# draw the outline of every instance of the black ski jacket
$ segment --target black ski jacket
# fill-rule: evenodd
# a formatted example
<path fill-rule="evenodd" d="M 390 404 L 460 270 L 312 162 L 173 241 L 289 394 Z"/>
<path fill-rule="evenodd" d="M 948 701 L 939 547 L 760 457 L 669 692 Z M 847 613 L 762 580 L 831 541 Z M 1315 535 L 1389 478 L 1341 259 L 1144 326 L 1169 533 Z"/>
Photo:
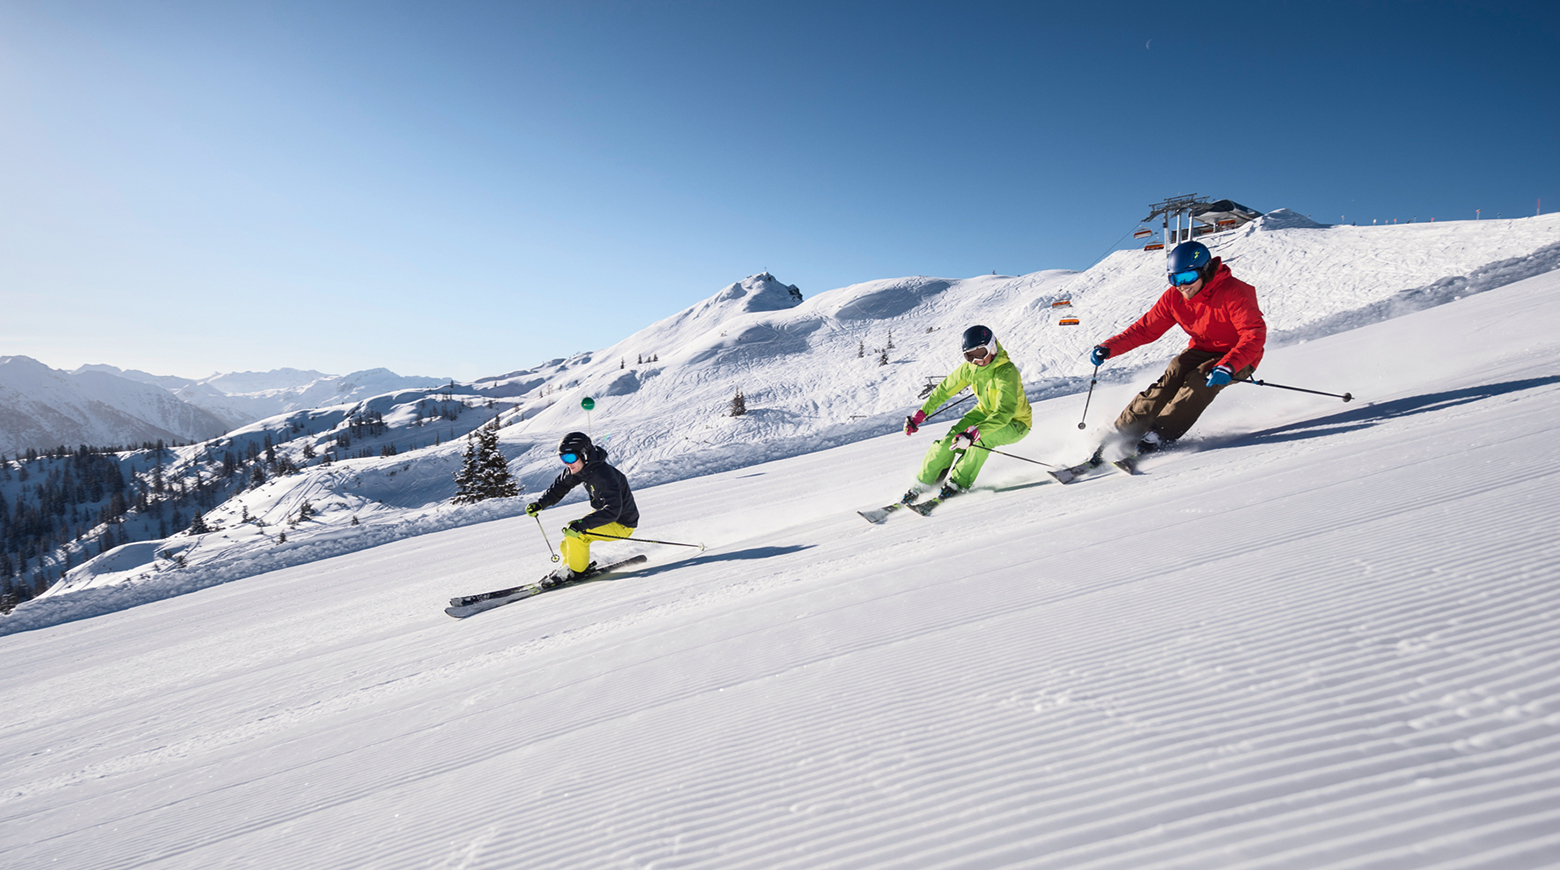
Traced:
<path fill-rule="evenodd" d="M 593 444 L 585 455 L 585 464 L 578 475 L 565 468 L 536 502 L 545 509 L 559 502 L 578 484 L 583 483 L 590 497 L 590 503 L 594 511 L 578 520 L 586 530 L 616 522 L 628 528 L 638 528 L 639 514 L 626 476 L 606 461 L 606 451 Z"/>

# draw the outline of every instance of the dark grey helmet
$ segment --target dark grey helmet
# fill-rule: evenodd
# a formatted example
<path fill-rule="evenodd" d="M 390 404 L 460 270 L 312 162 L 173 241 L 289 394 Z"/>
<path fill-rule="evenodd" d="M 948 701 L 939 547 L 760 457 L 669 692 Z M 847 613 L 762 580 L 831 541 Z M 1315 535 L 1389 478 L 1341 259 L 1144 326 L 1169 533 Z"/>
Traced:
<path fill-rule="evenodd" d="M 993 333 L 988 327 L 981 325 L 976 325 L 967 329 L 962 335 L 962 350 L 965 359 L 977 365 L 988 365 L 997 352 L 997 344 Z"/>
<path fill-rule="evenodd" d="M 575 453 L 582 456 L 586 455 L 592 446 L 591 440 L 585 433 L 577 432 L 572 432 L 564 436 L 557 449 L 560 455 L 567 453 Z"/>
<path fill-rule="evenodd" d="M 961 350 L 966 352 L 978 347 L 991 345 L 994 339 L 994 335 L 988 327 L 981 325 L 970 326 L 963 334 Z"/>

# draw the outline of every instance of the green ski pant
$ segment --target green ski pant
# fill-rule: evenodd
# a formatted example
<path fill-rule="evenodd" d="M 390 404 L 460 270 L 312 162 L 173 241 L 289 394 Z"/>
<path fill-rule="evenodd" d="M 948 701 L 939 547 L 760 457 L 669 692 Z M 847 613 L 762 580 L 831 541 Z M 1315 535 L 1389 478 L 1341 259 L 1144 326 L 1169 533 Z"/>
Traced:
<path fill-rule="evenodd" d="M 934 443 L 926 454 L 918 478 L 919 483 L 929 486 L 935 485 L 947 474 L 949 483 L 960 490 L 970 489 L 990 454 L 989 450 L 983 450 L 979 447 L 996 448 L 1015 443 L 1026 437 L 1030 430 L 1022 422 L 1012 421 L 991 431 L 981 431 L 976 446 L 965 451 L 961 459 L 953 449 L 953 441 L 962 430 L 951 431 L 942 439 Z"/>

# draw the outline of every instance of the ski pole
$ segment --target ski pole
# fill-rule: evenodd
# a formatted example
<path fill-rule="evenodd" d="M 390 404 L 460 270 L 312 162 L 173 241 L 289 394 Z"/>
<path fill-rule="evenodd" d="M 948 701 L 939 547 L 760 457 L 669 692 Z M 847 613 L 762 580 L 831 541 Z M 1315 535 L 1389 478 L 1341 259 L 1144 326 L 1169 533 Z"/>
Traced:
<path fill-rule="evenodd" d="M 938 409 L 926 417 L 923 423 L 930 420 L 942 412 L 954 407 L 976 397 L 973 391 L 970 395 L 958 401 Z M 907 427 L 912 421 L 914 417 L 907 415 L 906 420 Z"/>
<path fill-rule="evenodd" d="M 554 551 L 546 534 L 545 529 L 541 522 L 539 513 L 532 516 L 537 520 L 539 529 L 550 553 L 552 562 L 556 563 L 560 561 L 560 556 Z"/>
<path fill-rule="evenodd" d="M 697 547 L 701 552 L 705 550 L 705 545 L 701 543 L 695 544 L 672 542 L 628 536 L 620 536 L 588 531 L 581 533 L 591 537 L 597 538 L 638 541 L 640 542 L 685 547 Z"/>
<path fill-rule="evenodd" d="M 1083 413 L 1083 417 L 1078 424 L 1078 427 L 1081 431 L 1087 427 L 1085 422 L 1088 408 L 1092 398 L 1092 391 L 1097 382 L 1098 365 L 1096 365 L 1092 374 L 1089 388 Z"/>
<path fill-rule="evenodd" d="M 928 420 L 943 412 L 966 402 L 976 397 L 973 393 L 958 401 L 938 409 L 926 418 Z"/>
<path fill-rule="evenodd" d="M 1243 379 L 1238 382 L 1262 386 L 1269 386 L 1282 389 L 1338 398 L 1347 403 L 1353 400 L 1352 393 L 1336 394 L 1278 384 L 1255 379 Z"/>
<path fill-rule="evenodd" d="M 1005 456 L 1045 467 L 1055 469 L 1057 466 L 998 450 L 984 446 L 978 443 L 971 446 L 996 454 Z"/>

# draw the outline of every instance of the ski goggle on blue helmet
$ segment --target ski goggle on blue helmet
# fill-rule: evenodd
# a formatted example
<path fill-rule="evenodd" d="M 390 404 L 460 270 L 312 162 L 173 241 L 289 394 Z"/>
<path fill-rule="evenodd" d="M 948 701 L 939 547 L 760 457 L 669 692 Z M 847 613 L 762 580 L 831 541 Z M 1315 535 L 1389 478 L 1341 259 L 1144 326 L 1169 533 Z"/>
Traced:
<path fill-rule="evenodd" d="M 1169 282 L 1176 287 L 1186 286 L 1194 283 L 1203 276 L 1203 272 L 1211 262 L 1211 253 L 1207 247 L 1199 242 L 1189 241 L 1181 244 L 1172 250 L 1167 260 L 1167 269 Z"/>

